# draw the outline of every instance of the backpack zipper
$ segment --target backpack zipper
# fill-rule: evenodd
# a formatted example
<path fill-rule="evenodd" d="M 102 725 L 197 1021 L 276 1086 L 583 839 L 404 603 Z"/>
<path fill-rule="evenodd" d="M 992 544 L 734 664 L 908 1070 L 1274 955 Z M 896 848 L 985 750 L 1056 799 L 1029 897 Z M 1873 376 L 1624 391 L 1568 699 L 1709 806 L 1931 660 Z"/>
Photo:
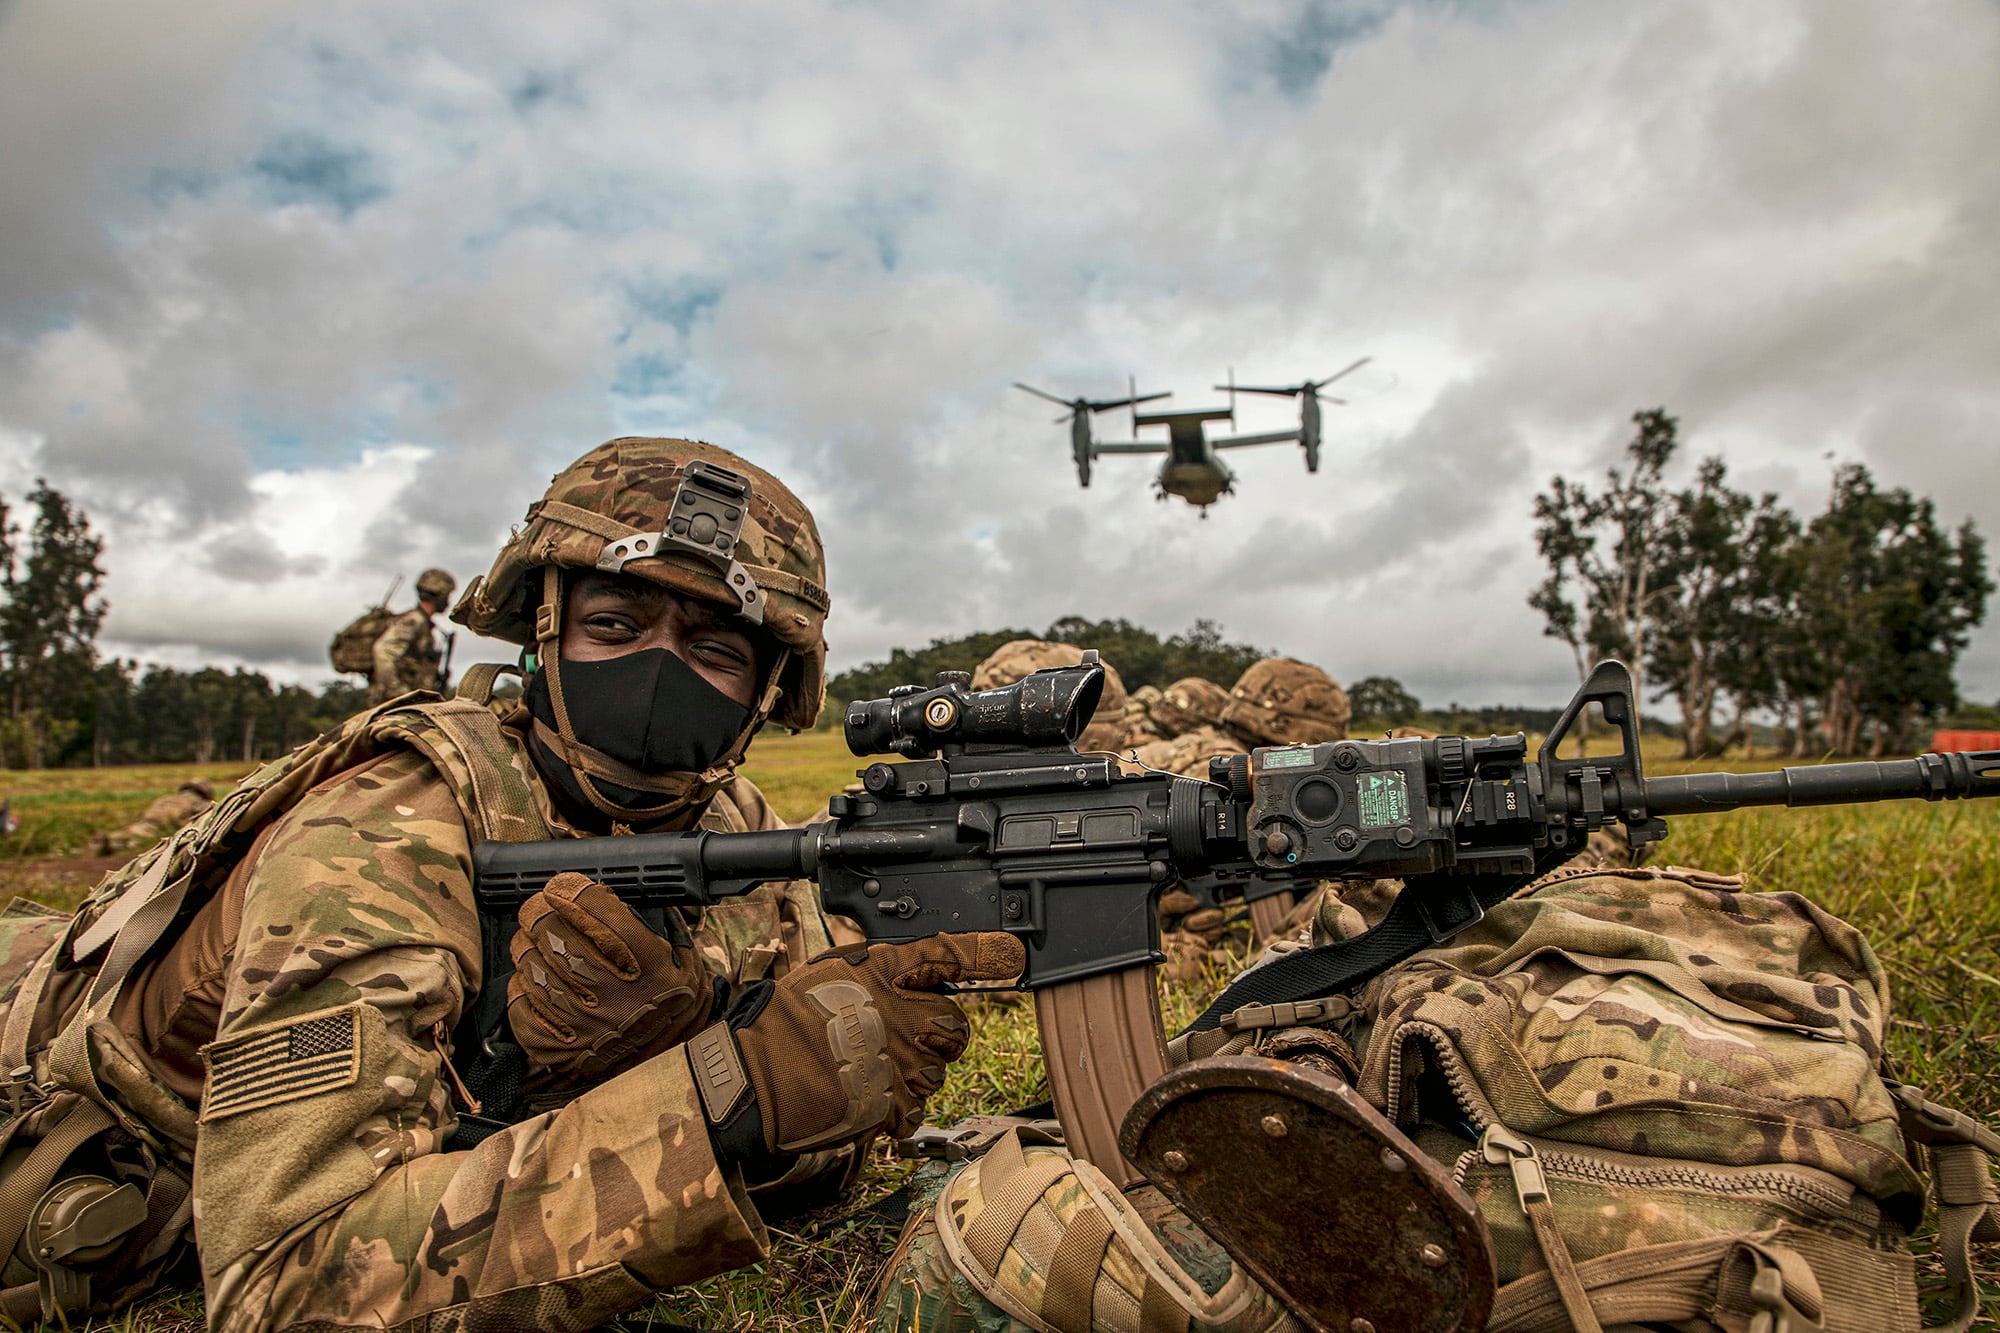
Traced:
<path fill-rule="evenodd" d="M 1480 1133 L 1480 1145 L 1461 1154 L 1453 1169 L 1454 1182 L 1463 1187 L 1474 1164 L 1509 1162 L 1519 1196 L 1524 1186 L 1537 1184 L 1545 1196 L 1547 1174 L 1635 1187 L 1674 1185 L 1696 1188 L 1722 1195 L 1765 1193 L 1827 1217 L 1873 1230 L 1881 1226 L 1880 1210 L 1857 1189 L 1847 1196 L 1814 1184 L 1789 1170 L 1756 1170 L 1721 1173 L 1685 1166 L 1636 1167 L 1590 1154 L 1536 1149 L 1503 1124 L 1491 1102 L 1481 1092 L 1446 1033 L 1431 1023 L 1410 1023 L 1425 1040 L 1426 1052 L 1441 1072 L 1460 1109 Z M 1397 1104 L 1403 1084 L 1401 1076 L 1404 1053 L 1411 1044 L 1399 1032 L 1389 1062 L 1387 1114 L 1392 1123 L 1402 1123 Z M 1503 1135 L 1514 1140 L 1505 1158 L 1484 1156 L 1486 1143 Z"/>

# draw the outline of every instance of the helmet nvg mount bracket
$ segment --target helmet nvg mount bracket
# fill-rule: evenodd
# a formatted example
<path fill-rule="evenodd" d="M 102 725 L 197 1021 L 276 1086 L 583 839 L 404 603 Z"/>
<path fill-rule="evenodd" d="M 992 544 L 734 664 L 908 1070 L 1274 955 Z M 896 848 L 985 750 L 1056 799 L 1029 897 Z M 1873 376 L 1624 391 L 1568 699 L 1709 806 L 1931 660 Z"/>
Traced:
<path fill-rule="evenodd" d="M 737 600 L 741 617 L 756 625 L 764 624 L 763 597 L 754 579 L 734 557 L 751 491 L 750 479 L 716 463 L 697 460 L 687 465 L 664 528 L 658 532 L 607 540 L 594 566 L 599 572 L 619 573 L 630 560 L 678 550 L 706 561 L 718 570 L 727 589 Z"/>

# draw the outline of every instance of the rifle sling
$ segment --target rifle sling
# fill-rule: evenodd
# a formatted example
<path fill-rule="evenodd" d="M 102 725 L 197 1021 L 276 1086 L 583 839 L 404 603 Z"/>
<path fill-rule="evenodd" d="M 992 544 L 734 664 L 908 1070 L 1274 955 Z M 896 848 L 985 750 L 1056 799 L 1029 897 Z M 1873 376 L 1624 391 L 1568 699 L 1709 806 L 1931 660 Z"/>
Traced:
<path fill-rule="evenodd" d="M 1524 876 L 1410 879 L 1379 926 L 1353 938 L 1280 956 L 1238 977 L 1185 1031 L 1196 1032 L 1217 1029 L 1223 1017 L 1245 1005 L 1313 999 L 1352 989 L 1478 919 L 1484 912 L 1514 894 L 1529 880 Z M 1442 890 L 1477 902 L 1478 912 L 1468 912 L 1441 936 L 1430 921 L 1426 895 Z"/>

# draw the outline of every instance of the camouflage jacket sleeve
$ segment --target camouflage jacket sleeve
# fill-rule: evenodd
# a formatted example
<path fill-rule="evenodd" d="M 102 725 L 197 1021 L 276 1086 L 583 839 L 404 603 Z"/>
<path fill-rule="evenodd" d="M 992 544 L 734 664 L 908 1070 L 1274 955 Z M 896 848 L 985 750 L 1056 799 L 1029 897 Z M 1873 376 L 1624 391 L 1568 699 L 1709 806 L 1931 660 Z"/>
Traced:
<path fill-rule="evenodd" d="M 507 1327 L 587 1328 L 644 1300 L 650 1292 L 760 1259 L 768 1241 L 735 1173 L 718 1168 L 682 1051 L 648 1060 L 557 1109 L 502 1130 L 467 1152 L 440 1150 L 453 1124 L 442 1042 L 479 977 L 478 928 L 469 890 L 469 840 L 451 793 L 419 758 L 397 754 L 313 793 L 278 824 L 249 879 L 216 1042 L 202 1052 L 209 1069 L 195 1160 L 196 1230 L 214 1329 L 393 1327 L 439 1317 Z"/>
<path fill-rule="evenodd" d="M 432 632 L 430 617 L 417 606 L 397 617 L 376 641 L 373 647 L 373 670 L 371 678 L 376 684 L 403 685 L 404 660 L 418 650 Z"/>

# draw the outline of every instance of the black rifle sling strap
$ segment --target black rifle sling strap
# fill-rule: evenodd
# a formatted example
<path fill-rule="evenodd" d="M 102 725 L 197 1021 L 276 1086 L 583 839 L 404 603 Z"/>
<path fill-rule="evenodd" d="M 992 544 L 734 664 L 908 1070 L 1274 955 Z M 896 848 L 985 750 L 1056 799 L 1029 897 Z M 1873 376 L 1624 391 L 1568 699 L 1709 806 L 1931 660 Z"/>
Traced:
<path fill-rule="evenodd" d="M 1510 897 L 1530 881 L 1525 877 L 1439 877 L 1429 880 L 1413 878 L 1407 882 L 1382 922 L 1366 933 L 1338 942 L 1282 955 L 1238 977 L 1186 1030 L 1195 1033 L 1218 1028 L 1225 1016 L 1248 1004 L 1265 1005 L 1324 997 L 1356 987 L 1398 963 L 1476 922 L 1487 909 Z"/>

